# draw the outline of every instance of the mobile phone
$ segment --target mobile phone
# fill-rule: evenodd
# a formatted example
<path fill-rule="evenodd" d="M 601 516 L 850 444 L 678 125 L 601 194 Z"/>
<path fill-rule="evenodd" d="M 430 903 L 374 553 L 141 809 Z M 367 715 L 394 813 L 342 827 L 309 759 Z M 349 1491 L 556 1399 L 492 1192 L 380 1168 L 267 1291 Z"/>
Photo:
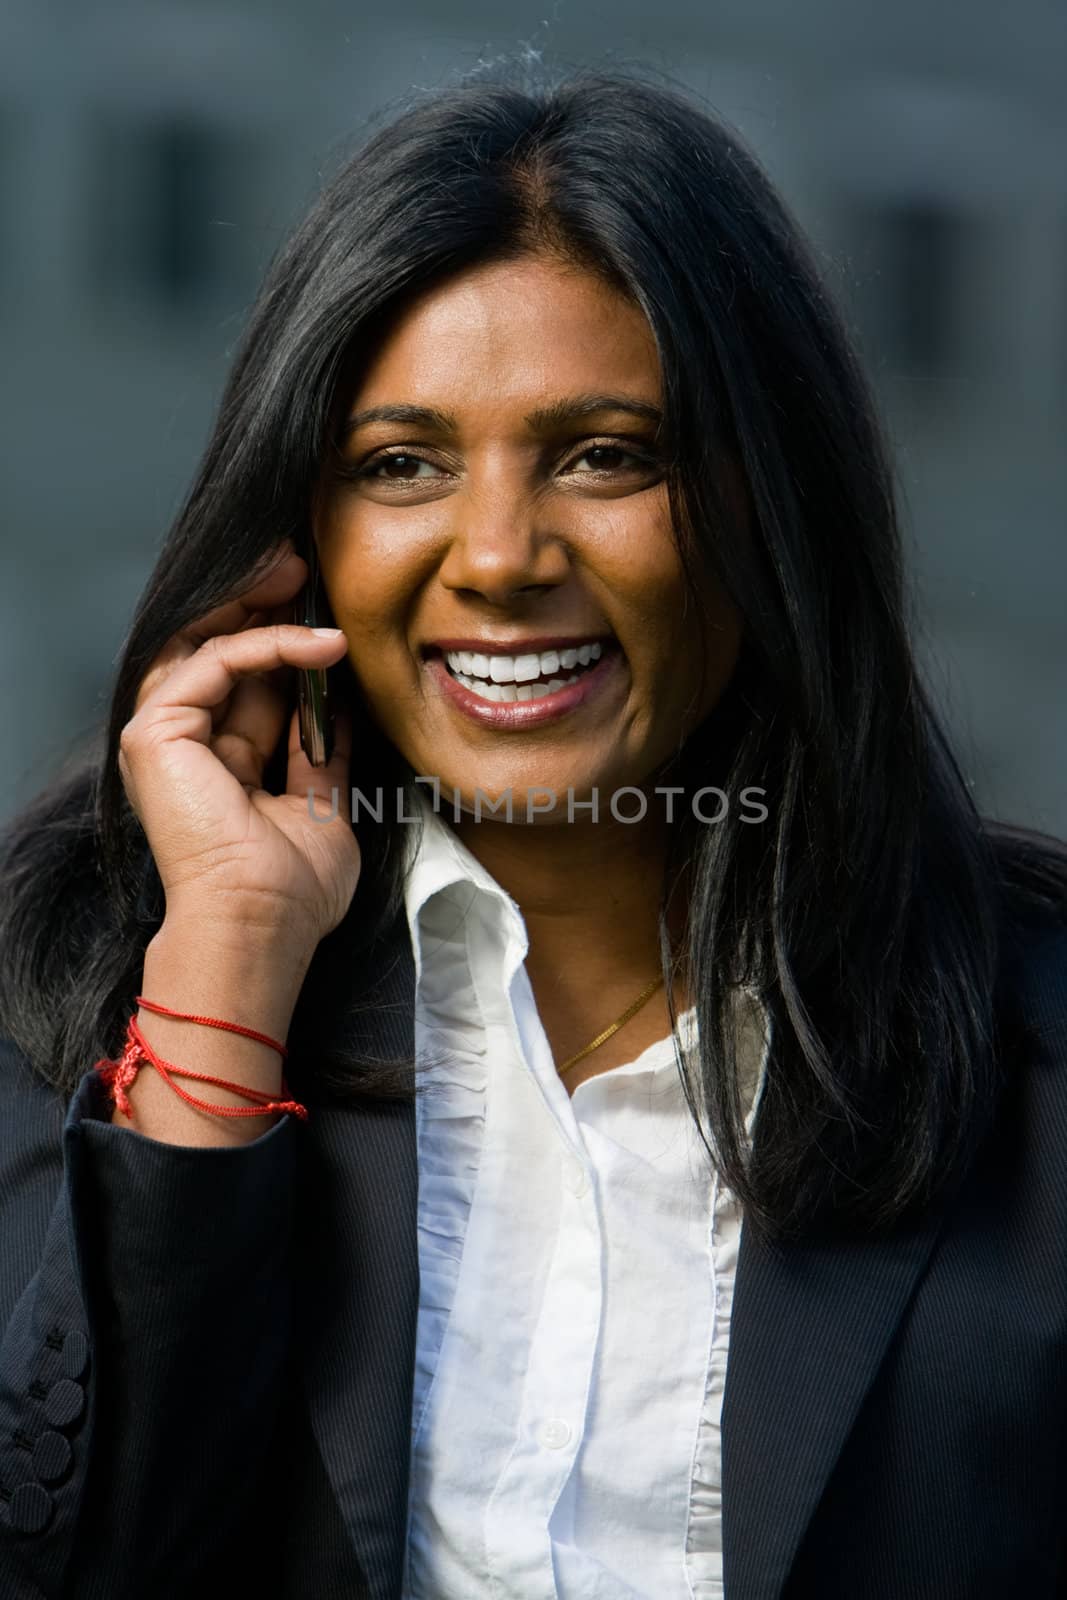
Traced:
<path fill-rule="evenodd" d="M 298 715 L 301 746 L 310 764 L 316 767 L 325 766 L 332 757 L 334 738 L 333 720 L 329 691 L 327 668 L 298 669 Z M 295 607 L 295 620 L 302 625 L 312 627 L 332 625 L 332 619 L 327 616 L 328 606 L 322 589 L 314 537 L 308 536 L 303 553 L 308 566 L 308 579 Z"/>

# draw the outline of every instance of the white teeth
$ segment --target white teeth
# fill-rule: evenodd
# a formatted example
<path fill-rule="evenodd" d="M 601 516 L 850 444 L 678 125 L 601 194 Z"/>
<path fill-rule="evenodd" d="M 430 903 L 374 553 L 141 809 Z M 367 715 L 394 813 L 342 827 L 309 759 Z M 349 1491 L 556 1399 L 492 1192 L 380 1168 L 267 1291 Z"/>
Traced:
<path fill-rule="evenodd" d="M 578 681 L 580 674 L 565 678 L 556 678 L 547 683 L 525 684 L 518 685 L 482 681 L 470 676 L 456 672 L 455 676 L 458 682 L 478 697 L 495 702 L 515 702 L 542 698 Z"/>
<path fill-rule="evenodd" d="M 578 666 L 586 666 L 600 657 L 603 650 L 599 642 L 565 649 L 518 655 L 496 654 L 492 655 L 466 651 L 448 651 L 444 656 L 453 674 L 462 674 L 495 684 L 530 683 L 539 678 L 551 682 L 560 671 L 569 671 Z"/>

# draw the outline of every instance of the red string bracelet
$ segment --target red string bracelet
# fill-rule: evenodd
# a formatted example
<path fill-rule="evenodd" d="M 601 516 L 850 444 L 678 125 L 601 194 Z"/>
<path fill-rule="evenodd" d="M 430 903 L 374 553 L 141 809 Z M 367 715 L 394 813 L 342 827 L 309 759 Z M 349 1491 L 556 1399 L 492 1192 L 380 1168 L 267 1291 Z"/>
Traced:
<path fill-rule="evenodd" d="M 306 1121 L 308 1114 L 305 1106 L 289 1098 L 275 1099 L 265 1092 L 213 1076 L 178 1067 L 160 1058 L 146 1040 L 135 1018 L 131 1016 L 128 1023 L 125 1047 L 117 1061 L 104 1059 L 95 1063 L 95 1069 L 109 1089 L 111 1099 L 128 1118 L 133 1114 L 127 1091 L 144 1062 L 150 1063 L 178 1095 L 189 1103 L 219 1116 L 237 1117 L 258 1116 L 276 1111 L 289 1112 Z M 265 1102 L 257 1107 L 223 1107 L 199 1099 L 186 1093 L 169 1078 L 172 1072 L 228 1089 L 246 1098 Z M 138 1003 L 178 1018 L 220 1027 L 252 1037 L 288 1055 L 285 1047 L 263 1035 L 237 1024 L 209 1018 L 201 1018 L 157 1006 L 138 997 Z M 289 1093 L 283 1072 L 280 1094 L 284 1097 Z"/>
<path fill-rule="evenodd" d="M 258 1031 L 230 1021 L 185 1013 L 148 1000 L 143 996 L 137 995 L 134 1002 L 140 1007 L 156 1013 L 200 1024 L 227 1030 L 263 1043 L 275 1050 L 285 1059 L 288 1055 L 288 1051 L 285 1045 Z"/>

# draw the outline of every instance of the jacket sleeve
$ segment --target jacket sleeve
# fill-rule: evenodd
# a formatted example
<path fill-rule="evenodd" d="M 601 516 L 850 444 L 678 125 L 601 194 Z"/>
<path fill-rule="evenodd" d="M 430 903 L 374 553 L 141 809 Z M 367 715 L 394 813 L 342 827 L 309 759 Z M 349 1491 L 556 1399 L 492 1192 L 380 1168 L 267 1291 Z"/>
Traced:
<path fill-rule="evenodd" d="M 259 1482 L 279 1418 L 292 1318 L 291 1271 L 297 1120 L 288 1115 L 244 1146 L 204 1149 L 167 1144 L 110 1123 L 111 1104 L 95 1072 L 87 1071 L 67 1107 L 9 1041 L 0 1040 L 0 1597 L 4 1600 L 141 1600 L 192 1594 L 199 1579 L 240 1572 L 241 1553 L 267 1537 L 285 1491 Z"/>

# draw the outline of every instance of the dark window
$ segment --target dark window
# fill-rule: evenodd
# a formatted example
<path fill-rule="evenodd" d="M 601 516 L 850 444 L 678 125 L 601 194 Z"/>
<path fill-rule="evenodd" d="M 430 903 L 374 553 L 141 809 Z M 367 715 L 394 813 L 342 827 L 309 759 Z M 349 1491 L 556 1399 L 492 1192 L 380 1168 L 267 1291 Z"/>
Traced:
<path fill-rule="evenodd" d="M 161 123 L 153 132 L 148 155 L 153 177 L 144 228 L 144 266 L 163 296 L 176 302 L 197 297 L 210 289 L 218 273 L 218 253 L 212 235 L 212 199 L 219 153 L 216 139 L 204 126 L 186 122 Z"/>
<path fill-rule="evenodd" d="M 908 374 L 935 374 L 952 366 L 956 355 L 961 256 L 967 224 L 962 217 L 937 201 L 918 198 L 877 204 L 869 201 L 852 202 L 844 210 L 843 233 L 847 259 L 845 288 L 862 338 L 880 367 Z"/>
<path fill-rule="evenodd" d="M 260 264 L 261 228 L 255 213 L 259 154 L 253 144 L 232 131 L 185 114 L 170 114 L 147 120 L 108 120 L 96 127 L 93 189 L 88 214 L 97 291 L 105 301 L 121 301 L 131 296 L 173 311 L 244 297 L 251 289 Z"/>

